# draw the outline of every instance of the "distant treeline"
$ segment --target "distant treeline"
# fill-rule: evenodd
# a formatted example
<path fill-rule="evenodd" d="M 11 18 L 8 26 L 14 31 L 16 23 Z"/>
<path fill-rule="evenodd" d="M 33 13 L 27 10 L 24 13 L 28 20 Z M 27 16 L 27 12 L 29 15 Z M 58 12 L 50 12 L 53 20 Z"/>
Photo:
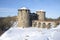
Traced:
<path fill-rule="evenodd" d="M 14 17 L 0 17 L 0 33 L 5 31 L 9 29 L 13 24 L 16 20 L 16 16 L 12 16 Z"/>
<path fill-rule="evenodd" d="M 58 19 L 48 18 L 45 19 L 47 20 L 58 21 L 60 21 L 60 17 L 56 18 Z"/>

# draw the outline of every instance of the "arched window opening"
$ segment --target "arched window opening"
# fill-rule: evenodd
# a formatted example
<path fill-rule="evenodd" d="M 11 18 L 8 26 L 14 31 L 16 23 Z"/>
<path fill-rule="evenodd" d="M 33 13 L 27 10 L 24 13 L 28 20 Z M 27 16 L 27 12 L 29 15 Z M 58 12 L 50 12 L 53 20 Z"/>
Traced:
<path fill-rule="evenodd" d="M 34 27 L 36 27 L 37 23 L 36 21 L 34 24 Z"/>
<path fill-rule="evenodd" d="M 47 28 L 50 28 L 51 27 L 51 23 L 48 23 Z"/>
<path fill-rule="evenodd" d="M 46 24 L 44 23 L 42 25 L 44 29 L 46 26 Z"/>
<path fill-rule="evenodd" d="M 41 23 L 39 21 L 38 26 L 38 28 L 41 27 Z"/>

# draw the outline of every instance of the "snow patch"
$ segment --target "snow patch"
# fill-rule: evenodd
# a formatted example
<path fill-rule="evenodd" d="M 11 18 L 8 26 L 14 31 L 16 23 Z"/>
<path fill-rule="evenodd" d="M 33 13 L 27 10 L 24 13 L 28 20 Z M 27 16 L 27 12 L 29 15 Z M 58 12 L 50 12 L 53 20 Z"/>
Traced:
<path fill-rule="evenodd" d="M 46 29 L 40 28 L 32 28 L 34 27 L 26 28 L 22 28 L 16 27 L 12 27 L 7 31 L 0 37 L 0 40 L 60 40 L 60 35 L 59 37 L 60 33 L 60 25 L 55 28 L 48 29 L 44 28 Z"/>

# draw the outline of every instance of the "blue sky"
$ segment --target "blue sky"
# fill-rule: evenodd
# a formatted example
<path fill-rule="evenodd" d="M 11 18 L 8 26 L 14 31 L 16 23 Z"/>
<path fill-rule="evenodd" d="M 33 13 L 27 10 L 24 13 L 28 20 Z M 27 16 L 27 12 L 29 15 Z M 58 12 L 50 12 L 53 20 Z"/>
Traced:
<path fill-rule="evenodd" d="M 13 16 L 17 15 L 18 13 L 18 9 L 22 7 L 26 7 L 30 9 L 32 13 L 33 12 L 36 12 L 36 10 L 45 10 L 46 12 L 46 17 L 51 18 L 49 17 L 54 18 L 56 18 L 60 16 L 60 0 L 0 0 L 0 17 Z"/>

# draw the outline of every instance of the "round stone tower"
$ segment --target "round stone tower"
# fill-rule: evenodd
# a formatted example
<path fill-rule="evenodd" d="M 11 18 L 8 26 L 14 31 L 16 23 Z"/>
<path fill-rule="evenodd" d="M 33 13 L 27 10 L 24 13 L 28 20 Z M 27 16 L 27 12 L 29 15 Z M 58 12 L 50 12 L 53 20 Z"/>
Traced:
<path fill-rule="evenodd" d="M 29 19 L 30 17 L 29 16 L 30 10 L 25 7 L 24 7 L 20 9 L 18 9 L 18 27 L 29 27 L 30 26 L 29 23 Z"/>
<path fill-rule="evenodd" d="M 45 11 L 41 10 L 40 10 L 36 11 L 36 12 L 38 16 L 38 20 L 45 20 Z"/>

